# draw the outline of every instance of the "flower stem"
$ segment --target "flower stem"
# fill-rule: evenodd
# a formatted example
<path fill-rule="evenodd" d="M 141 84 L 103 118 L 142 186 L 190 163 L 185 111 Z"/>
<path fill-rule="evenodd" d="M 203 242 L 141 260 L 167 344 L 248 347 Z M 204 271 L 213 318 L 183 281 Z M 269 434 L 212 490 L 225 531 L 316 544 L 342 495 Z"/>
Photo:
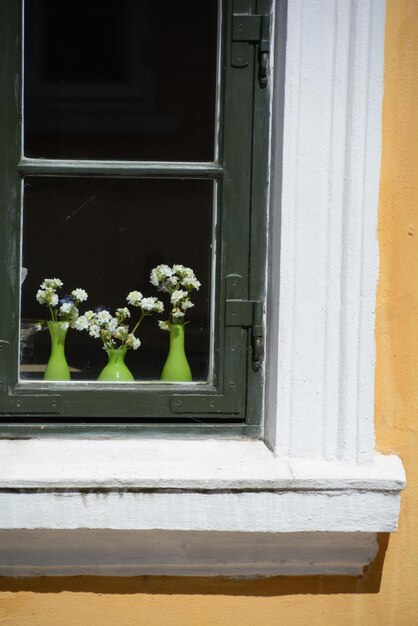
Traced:
<path fill-rule="evenodd" d="M 146 314 L 143 311 L 142 314 L 140 318 L 137 323 L 133 329 L 131 333 L 133 336 L 135 333 L 135 332 L 142 321 Z"/>

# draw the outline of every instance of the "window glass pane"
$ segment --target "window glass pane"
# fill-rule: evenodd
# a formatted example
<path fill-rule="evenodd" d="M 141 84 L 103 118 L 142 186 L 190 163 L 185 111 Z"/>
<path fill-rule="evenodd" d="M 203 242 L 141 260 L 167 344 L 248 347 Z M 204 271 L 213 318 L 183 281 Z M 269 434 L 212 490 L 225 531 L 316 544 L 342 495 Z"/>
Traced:
<path fill-rule="evenodd" d="M 66 3 L 54 0 L 38 0 L 25 2 L 25 78 L 24 101 L 25 155 L 29 157 L 96 159 L 189 161 L 211 161 L 214 157 L 217 21 L 217 2 L 213 0 L 184 0 L 177 2 L 166 0 L 74 0 Z"/>
<path fill-rule="evenodd" d="M 21 379 L 42 379 L 50 348 L 48 331 L 33 332 L 36 320 L 49 318 L 48 308 L 36 302 L 36 293 L 43 278 L 59 277 L 65 284 L 58 294 L 65 295 L 78 286 L 89 293 L 88 302 L 81 304 L 81 309 L 103 305 L 115 309 L 126 305 L 126 295 L 133 290 L 141 291 L 145 296 L 157 296 L 164 301 L 166 311 L 161 315 L 153 315 L 144 319 L 137 334 L 143 344 L 139 349 L 128 353 L 127 362 L 136 380 L 159 379 L 168 348 L 169 334 L 157 327 L 157 319 L 166 320 L 169 307 L 167 294 L 161 294 L 149 281 L 150 270 L 159 263 L 179 263 L 192 268 L 202 285 L 199 291 L 192 292 L 191 299 L 195 306 L 187 311 L 186 348 L 194 380 L 207 380 L 209 367 L 210 307 L 214 182 L 202 180 L 175 180 L 42 177 L 27 177 L 24 181 L 23 247 L 23 266 L 29 270 L 22 286 L 21 318 Z M 100 340 L 89 337 L 88 333 L 69 330 L 66 342 L 67 358 L 73 370 L 72 379 L 77 380 L 95 380 L 106 362 L 106 356 Z"/>

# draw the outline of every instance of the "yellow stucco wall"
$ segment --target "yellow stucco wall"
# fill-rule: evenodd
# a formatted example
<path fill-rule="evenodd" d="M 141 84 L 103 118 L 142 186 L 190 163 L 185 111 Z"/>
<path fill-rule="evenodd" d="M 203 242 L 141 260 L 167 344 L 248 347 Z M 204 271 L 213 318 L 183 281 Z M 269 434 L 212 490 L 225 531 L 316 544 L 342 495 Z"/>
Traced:
<path fill-rule="evenodd" d="M 379 220 L 380 272 L 377 305 L 377 323 L 376 432 L 380 451 L 395 451 L 404 460 L 409 484 L 403 495 L 399 532 L 393 535 L 380 537 L 381 550 L 375 563 L 362 580 L 341 577 L 281 578 L 249 582 L 237 582 L 214 579 L 158 578 L 143 577 L 126 579 L 79 577 L 75 578 L 18 580 L 0 579 L 0 625 L 5 626 L 216 626 L 224 624 L 231 626 L 311 625 L 418 626 L 418 0 L 387 0 L 385 92 L 383 114 L 383 149 Z"/>

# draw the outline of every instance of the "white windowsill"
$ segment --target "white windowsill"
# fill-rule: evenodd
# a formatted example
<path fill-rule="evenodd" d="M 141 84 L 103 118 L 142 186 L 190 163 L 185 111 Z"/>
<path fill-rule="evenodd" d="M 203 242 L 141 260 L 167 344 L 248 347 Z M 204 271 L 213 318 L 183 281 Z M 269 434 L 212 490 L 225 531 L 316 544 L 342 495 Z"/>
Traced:
<path fill-rule="evenodd" d="M 375 491 L 398 491 L 404 487 L 404 475 L 401 461 L 394 455 L 376 455 L 372 462 L 362 464 L 310 459 L 285 459 L 273 454 L 262 441 L 246 440 L 205 440 L 161 439 L 89 440 L 48 438 L 43 440 L 0 440 L 0 489 L 38 489 L 51 491 L 59 489 L 77 489 L 81 490 L 102 489 L 112 490 L 147 489 L 157 490 L 170 489 L 219 491 L 224 490 L 340 490 L 351 489 Z"/>
<path fill-rule="evenodd" d="M 342 573 L 356 575 L 374 558 L 376 550 L 375 533 L 396 531 L 401 491 L 405 480 L 402 465 L 397 457 L 377 455 L 372 462 L 359 465 L 319 460 L 285 459 L 277 457 L 260 441 L 110 440 L 46 440 L 0 441 L 0 550 L 2 554 L 0 574 L 17 576 L 82 574 L 121 575 L 151 574 L 252 576 L 286 574 Z"/>

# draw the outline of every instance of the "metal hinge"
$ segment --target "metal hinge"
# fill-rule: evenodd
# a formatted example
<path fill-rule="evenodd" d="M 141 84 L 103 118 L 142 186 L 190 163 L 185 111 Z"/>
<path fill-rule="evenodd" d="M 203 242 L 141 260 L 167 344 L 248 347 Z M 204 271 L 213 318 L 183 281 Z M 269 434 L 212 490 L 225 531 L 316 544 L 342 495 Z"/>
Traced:
<path fill-rule="evenodd" d="M 263 357 L 264 349 L 263 320 L 263 301 L 256 301 L 237 299 L 230 299 L 226 301 L 226 314 L 225 318 L 227 327 L 239 327 L 251 329 L 252 368 L 255 372 L 259 371 Z"/>
<path fill-rule="evenodd" d="M 268 62 L 271 45 L 271 14 L 265 14 L 263 15 L 242 13 L 237 11 L 233 13 L 232 24 L 232 65 L 235 67 L 247 67 L 249 60 L 250 50 L 248 44 L 258 44 L 258 51 L 259 71 L 258 76 L 260 85 L 263 89 L 268 84 Z"/>

